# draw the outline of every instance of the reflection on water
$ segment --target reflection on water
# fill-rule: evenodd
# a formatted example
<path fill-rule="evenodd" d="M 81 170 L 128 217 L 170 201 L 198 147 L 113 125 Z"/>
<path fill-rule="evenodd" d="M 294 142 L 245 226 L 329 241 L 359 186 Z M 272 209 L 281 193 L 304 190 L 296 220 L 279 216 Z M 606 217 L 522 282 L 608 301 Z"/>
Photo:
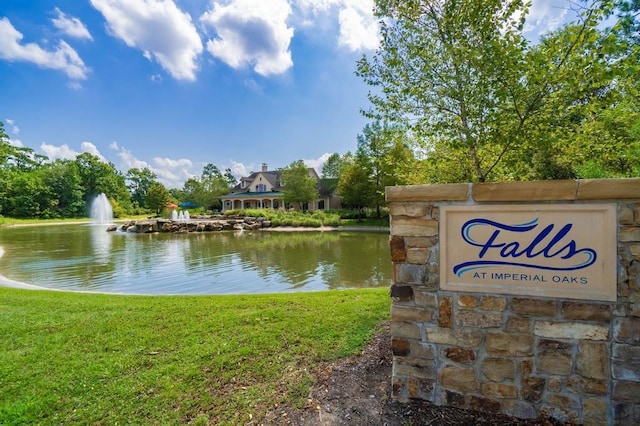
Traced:
<path fill-rule="evenodd" d="M 100 226 L 66 226 L 59 226 L 0 229 L 0 244 L 6 252 L 0 259 L 0 274 L 11 279 L 53 288 L 136 294 L 200 294 L 259 293 L 387 286 L 391 283 L 391 268 L 387 233 L 348 232 L 268 232 L 254 231 L 180 234 L 148 234 L 108 233 Z"/>

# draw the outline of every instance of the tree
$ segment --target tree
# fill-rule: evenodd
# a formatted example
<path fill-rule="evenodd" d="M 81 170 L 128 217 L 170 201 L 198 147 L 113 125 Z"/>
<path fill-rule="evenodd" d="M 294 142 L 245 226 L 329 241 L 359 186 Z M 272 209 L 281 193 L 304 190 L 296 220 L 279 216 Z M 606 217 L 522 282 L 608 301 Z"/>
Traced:
<path fill-rule="evenodd" d="M 129 183 L 128 186 L 131 196 L 132 203 L 136 206 L 143 207 L 148 207 L 145 202 L 146 195 L 150 187 L 154 184 L 157 177 L 156 173 L 152 172 L 149 168 L 145 167 L 144 169 L 133 168 L 128 171 L 126 175 L 126 178 Z"/>
<path fill-rule="evenodd" d="M 146 195 L 146 203 L 149 208 L 154 210 L 158 215 L 169 201 L 170 197 L 169 191 L 165 187 L 165 186 L 158 182 L 154 182 L 149 188 Z"/>
<path fill-rule="evenodd" d="M 92 154 L 86 152 L 78 155 L 74 161 L 83 186 L 83 190 L 85 201 L 89 204 L 95 196 L 104 193 L 111 201 L 118 205 L 114 209 L 114 214 L 119 214 L 115 211 L 119 209 L 128 209 L 130 205 L 130 195 L 125 180 L 125 176 L 115 168 L 114 164 L 104 162 L 98 157 Z"/>
<path fill-rule="evenodd" d="M 372 118 L 400 124 L 415 134 L 427 153 L 445 155 L 453 168 L 463 154 L 468 159 L 459 164 L 469 167 L 472 180 L 545 178 L 561 177 L 565 168 L 554 154 L 568 142 L 556 138 L 557 123 L 570 123 L 588 116 L 586 112 L 611 105 L 618 76 L 628 73 L 627 68 L 636 69 L 629 46 L 616 31 L 604 31 L 599 28 L 600 23 L 613 12 L 608 1 L 595 1 L 593 7 L 583 10 L 577 21 L 543 38 L 540 44 L 531 46 L 522 33 L 527 4 L 519 0 L 376 0 L 376 13 L 382 20 L 381 47 L 371 59 L 364 57 L 358 62 L 358 74 L 376 90 L 368 93 L 372 106 L 364 114 Z"/>
<path fill-rule="evenodd" d="M 344 168 L 348 163 L 349 159 L 352 157 L 350 153 L 345 154 L 345 156 L 341 156 L 337 153 L 332 153 L 327 159 L 323 166 L 322 171 L 322 178 L 327 179 L 337 179 L 340 177 L 341 173 Z"/>
<path fill-rule="evenodd" d="M 358 135 L 358 149 L 356 155 L 356 161 L 361 164 L 366 163 L 366 168 L 371 174 L 369 178 L 374 187 L 372 202 L 376 209 L 377 218 L 381 216 L 381 208 L 385 203 L 385 187 L 409 183 L 406 172 L 412 169 L 415 162 L 413 153 L 406 142 L 404 130 L 398 126 L 382 125 L 378 122 L 365 125 L 362 133 Z"/>
<path fill-rule="evenodd" d="M 297 204 L 300 210 L 304 210 L 307 203 L 317 200 L 319 196 L 317 185 L 317 180 L 312 177 L 311 171 L 301 160 L 292 163 L 281 171 L 281 179 L 283 186 L 283 200 L 285 204 Z"/>
<path fill-rule="evenodd" d="M 207 163 L 204 167 L 200 177 L 193 177 L 184 182 L 183 192 L 189 201 L 193 201 L 204 209 L 208 209 L 213 210 L 221 208 L 220 196 L 228 193 L 235 181 L 230 169 L 226 169 L 223 175 L 218 167 L 211 163 Z"/>
<path fill-rule="evenodd" d="M 371 178 L 371 172 L 368 166 L 368 162 L 364 163 L 356 161 L 345 166 L 338 183 L 338 189 L 340 196 L 342 205 L 357 209 L 358 211 L 358 221 L 362 221 L 362 209 L 369 206 L 374 202 L 375 192 L 375 185 Z M 364 158 L 358 157 L 362 160 Z"/>

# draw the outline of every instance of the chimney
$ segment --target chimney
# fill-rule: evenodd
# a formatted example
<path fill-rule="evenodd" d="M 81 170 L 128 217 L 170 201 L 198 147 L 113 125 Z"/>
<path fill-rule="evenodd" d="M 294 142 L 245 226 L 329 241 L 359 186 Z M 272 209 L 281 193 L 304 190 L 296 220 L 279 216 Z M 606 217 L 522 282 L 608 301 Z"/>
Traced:
<path fill-rule="evenodd" d="M 268 168 L 267 163 L 262 163 L 262 172 L 267 172 Z"/>

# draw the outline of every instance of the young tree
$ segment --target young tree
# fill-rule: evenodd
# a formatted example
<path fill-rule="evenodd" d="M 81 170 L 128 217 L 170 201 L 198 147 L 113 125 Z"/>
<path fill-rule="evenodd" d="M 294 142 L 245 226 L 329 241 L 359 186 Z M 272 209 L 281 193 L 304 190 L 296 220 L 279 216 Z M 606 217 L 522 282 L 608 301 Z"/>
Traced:
<path fill-rule="evenodd" d="M 77 156 L 74 162 L 83 185 L 84 197 L 88 205 L 95 196 L 103 193 L 113 202 L 117 204 L 119 209 L 121 208 L 127 210 L 130 206 L 131 201 L 129 191 L 126 185 L 125 176 L 115 168 L 114 164 L 104 162 L 98 157 L 92 154 L 85 152 Z M 114 207 L 114 215 L 116 209 Z"/>
<path fill-rule="evenodd" d="M 128 187 L 131 194 L 131 199 L 134 205 L 141 207 L 148 207 L 145 201 L 147 192 L 152 185 L 156 182 L 157 174 L 151 171 L 148 167 L 142 169 L 134 168 L 129 169 L 126 175 L 126 178 L 129 183 Z"/>
<path fill-rule="evenodd" d="M 291 164 L 282 170 L 281 178 L 283 185 L 283 201 L 287 204 L 297 204 L 300 210 L 304 210 L 307 203 L 317 200 L 319 196 L 317 185 L 317 180 L 312 177 L 310 169 L 304 164 L 302 159 Z"/>
<path fill-rule="evenodd" d="M 426 152 L 465 154 L 472 174 L 472 180 L 481 182 L 490 179 L 523 179 L 555 176 L 553 171 L 544 172 L 545 164 L 557 147 L 553 131 L 558 121 L 570 122 L 577 107 L 601 107 L 611 100 L 608 92 L 633 61 L 625 60 L 629 55 L 629 43 L 622 43 L 619 34 L 600 30 L 599 26 L 612 12 L 610 1 L 596 1 L 591 8 L 584 10 L 577 21 L 543 39 L 539 45 L 531 47 L 522 32 L 528 4 L 520 0 L 376 0 L 376 13 L 382 20 L 382 46 L 371 59 L 362 57 L 358 65 L 358 74 L 376 90 L 368 94 L 373 106 L 365 114 L 370 117 L 404 125 L 426 144 Z"/>
<path fill-rule="evenodd" d="M 158 182 L 154 182 L 150 187 L 147 192 L 146 197 L 146 201 L 148 208 L 153 209 L 158 215 L 163 210 L 170 199 L 170 195 L 168 191 L 165 186 Z"/>
<path fill-rule="evenodd" d="M 383 125 L 378 122 L 365 125 L 362 133 L 358 135 L 358 150 L 356 154 L 356 160 L 360 163 L 367 162 L 367 168 L 371 174 L 369 179 L 374 186 L 373 203 L 376 209 L 377 217 L 381 216 L 381 208 L 385 203 L 385 187 L 408 183 L 406 176 L 407 170 L 411 170 L 415 162 L 415 158 L 405 139 L 403 129 L 397 126 Z"/>
<path fill-rule="evenodd" d="M 362 221 L 362 209 L 369 206 L 374 202 L 375 194 L 375 185 L 371 178 L 371 173 L 368 162 L 363 162 L 364 158 L 360 157 L 361 162 L 357 161 L 346 165 L 339 179 L 338 188 L 342 205 L 357 209 L 358 211 L 358 221 Z"/>

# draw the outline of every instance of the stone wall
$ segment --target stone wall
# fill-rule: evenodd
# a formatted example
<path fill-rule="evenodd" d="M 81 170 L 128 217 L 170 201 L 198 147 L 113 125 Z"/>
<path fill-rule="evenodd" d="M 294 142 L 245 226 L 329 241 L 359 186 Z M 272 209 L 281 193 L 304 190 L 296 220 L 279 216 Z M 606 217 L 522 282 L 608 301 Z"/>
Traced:
<path fill-rule="evenodd" d="M 387 188 L 386 195 L 391 214 L 390 248 L 393 265 L 392 305 L 393 395 L 397 400 L 424 399 L 438 404 L 483 410 L 525 418 L 547 417 L 587 425 L 619 424 L 640 425 L 640 179 L 592 180 L 403 186 Z M 618 210 L 617 302 L 604 302 L 497 294 L 442 291 L 439 284 L 439 207 L 443 205 L 530 204 L 560 203 L 577 204 L 595 202 L 616 203 Z"/>

